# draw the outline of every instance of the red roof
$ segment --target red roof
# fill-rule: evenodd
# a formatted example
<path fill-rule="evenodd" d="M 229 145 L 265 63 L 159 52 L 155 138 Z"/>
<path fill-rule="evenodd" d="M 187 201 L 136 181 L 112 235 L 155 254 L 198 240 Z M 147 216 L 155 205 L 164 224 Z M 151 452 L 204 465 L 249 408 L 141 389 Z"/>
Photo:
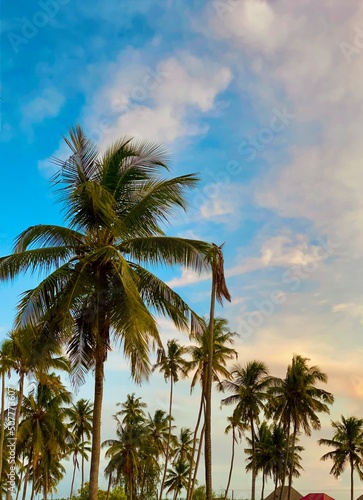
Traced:
<path fill-rule="evenodd" d="M 299 499 L 302 500 L 334 500 L 333 498 L 328 495 L 324 493 L 310 493 Z"/>

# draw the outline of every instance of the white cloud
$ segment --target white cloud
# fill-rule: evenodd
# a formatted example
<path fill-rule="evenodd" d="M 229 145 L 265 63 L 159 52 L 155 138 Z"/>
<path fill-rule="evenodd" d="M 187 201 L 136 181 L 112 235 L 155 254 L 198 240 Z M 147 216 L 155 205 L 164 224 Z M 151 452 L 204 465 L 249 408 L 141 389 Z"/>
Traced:
<path fill-rule="evenodd" d="M 96 132 L 102 144 L 107 144 L 125 134 L 136 136 L 165 143 L 169 143 L 181 138 L 206 133 L 207 125 L 199 122 L 199 116 L 213 109 L 218 94 L 226 89 L 231 80 L 231 71 L 226 67 L 213 61 L 199 58 L 183 52 L 163 60 L 153 69 L 142 64 L 138 53 L 132 52 L 131 59 L 122 54 L 117 62 L 108 68 L 109 82 L 91 100 L 90 104 L 85 111 L 85 120 L 89 129 Z"/>
<path fill-rule="evenodd" d="M 363 203 L 361 194 L 363 145 L 361 138 L 363 120 L 359 111 L 363 96 L 361 81 L 363 77 L 363 6 L 353 0 L 342 3 L 337 0 L 330 2 L 328 7 L 321 6 L 321 15 L 316 15 L 316 3 L 312 0 L 302 3 L 279 0 L 272 3 L 265 0 L 247 0 L 243 2 L 224 2 L 229 8 L 218 14 L 214 8 L 208 8 L 208 27 L 203 31 L 210 37 L 227 40 L 238 74 L 241 91 L 249 91 L 251 98 L 259 101 L 259 108 L 272 109 L 276 104 L 276 95 L 282 96 L 289 111 L 295 115 L 292 125 L 295 145 L 289 149 L 290 158 L 279 164 L 275 163 L 271 153 L 272 164 L 268 175 L 256 181 L 256 200 L 259 205 L 272 209 L 283 217 L 303 218 L 312 221 L 315 227 L 343 243 L 342 247 L 354 256 L 363 256 L 363 237 L 360 229 L 363 223 Z M 248 55 L 250 63 L 248 70 L 254 72 L 256 90 L 245 84 L 247 69 L 238 51 Z M 311 130 L 315 130 L 315 137 L 311 138 Z M 310 135 L 305 134 L 309 128 Z"/>
<path fill-rule="evenodd" d="M 64 96 L 57 90 L 51 87 L 45 89 L 29 102 L 23 106 L 22 111 L 23 114 L 22 125 L 27 126 L 41 122 L 47 118 L 52 118 L 57 116 L 65 101 Z"/>
<path fill-rule="evenodd" d="M 212 34 L 218 38 L 230 39 L 247 48 L 258 48 L 264 52 L 269 53 L 273 51 L 284 43 L 288 34 L 288 26 L 291 19 L 286 15 L 282 15 L 282 21 L 278 19 L 279 14 L 276 13 L 268 2 L 264 0 L 245 0 L 236 2 L 220 1 L 212 2 L 208 9 L 209 29 Z M 200 25 L 199 29 L 205 32 L 205 26 Z"/>
<path fill-rule="evenodd" d="M 168 286 L 172 288 L 187 286 L 208 279 L 210 276 L 206 273 L 200 274 L 191 270 L 183 269 L 181 275 L 181 276 L 173 278 L 167 282 Z"/>
<path fill-rule="evenodd" d="M 357 318 L 362 324 L 363 322 L 363 304 L 351 302 L 352 303 L 341 303 L 335 304 L 332 308 L 332 312 L 335 313 L 342 313 L 352 317 L 353 318 Z"/>

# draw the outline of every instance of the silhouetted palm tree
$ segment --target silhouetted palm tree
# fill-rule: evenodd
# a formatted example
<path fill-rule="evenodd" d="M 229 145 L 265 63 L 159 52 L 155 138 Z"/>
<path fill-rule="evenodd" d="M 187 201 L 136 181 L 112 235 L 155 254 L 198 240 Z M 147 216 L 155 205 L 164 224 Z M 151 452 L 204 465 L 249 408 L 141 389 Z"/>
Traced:
<path fill-rule="evenodd" d="M 203 325 L 202 334 L 193 335 L 192 339 L 196 344 L 188 347 L 187 350 L 192 359 L 189 363 L 190 370 L 195 370 L 191 384 L 191 393 L 198 382 L 202 387 L 201 394 L 200 405 L 197 420 L 194 432 L 193 449 L 193 458 L 195 453 L 198 437 L 198 432 L 205 407 L 205 391 L 208 368 L 210 333 L 209 323 L 203 319 Z M 232 347 L 237 333 L 229 330 L 227 320 L 223 318 L 214 318 L 213 337 L 213 347 L 212 366 L 213 382 L 217 382 L 219 390 L 222 388 L 221 383 L 222 376 L 227 379 L 232 377 L 227 367 L 228 360 L 237 359 L 237 351 Z M 188 486 L 187 499 L 190 500 L 194 486 L 197 472 L 202 445 L 204 424 L 200 433 L 198 453 L 194 472 L 192 466 L 190 469 L 190 477 Z"/>
<path fill-rule="evenodd" d="M 292 435 L 291 449 L 287 448 L 285 464 L 285 472 L 283 475 L 283 487 L 289 461 L 288 454 L 294 457 L 296 435 L 302 430 L 307 435 L 311 435 L 311 428 L 318 430 L 321 426 L 318 413 L 329 413 L 329 404 L 334 403 L 334 398 L 332 394 L 315 386 L 318 383 L 327 383 L 327 375 L 316 366 L 309 367 L 308 364 L 309 359 L 296 354 L 292 359 L 292 363 L 288 367 L 285 379 L 274 379 L 274 383 L 270 390 L 272 404 L 271 408 L 275 419 L 280 421 L 284 425 L 287 435 L 287 444 Z M 289 479 L 288 500 L 290 500 L 292 481 L 294 466 L 292 462 L 289 475 Z"/>
<path fill-rule="evenodd" d="M 80 399 L 68 409 L 66 412 L 69 422 L 72 435 L 72 440 L 78 451 L 77 453 L 80 454 L 82 462 L 81 465 L 81 489 L 84 485 L 84 474 L 85 460 L 87 456 L 86 450 L 84 449 L 89 442 L 92 432 L 93 406 L 89 400 Z"/>
<path fill-rule="evenodd" d="M 334 463 L 330 473 L 338 478 L 344 471 L 348 464 L 350 468 L 350 478 L 351 500 L 354 500 L 354 471 L 356 471 L 360 479 L 363 480 L 363 419 L 359 419 L 353 416 L 346 418 L 342 415 L 340 421 L 331 421 L 332 426 L 335 431 L 332 439 L 321 439 L 318 441 L 319 445 L 326 445 L 335 449 L 322 456 L 320 460 L 324 460 L 332 459 Z"/>
<path fill-rule="evenodd" d="M 232 445 L 231 460 L 229 474 L 224 498 L 227 499 L 228 495 L 229 488 L 232 476 L 233 468 L 234 464 L 235 448 L 235 444 L 240 440 L 241 440 L 244 433 L 248 426 L 242 422 L 237 413 L 234 411 L 231 417 L 227 417 L 229 424 L 225 430 L 226 435 L 232 429 Z"/>
<path fill-rule="evenodd" d="M 243 422 L 249 426 L 251 434 L 252 456 L 255 456 L 255 424 L 259 424 L 259 418 L 260 412 L 264 410 L 266 402 L 268 398 L 268 389 L 271 385 L 272 379 L 269 375 L 267 367 L 263 362 L 257 361 L 251 361 L 244 367 L 238 364 L 234 366 L 231 372 L 234 381 L 226 380 L 222 382 L 223 388 L 229 392 L 234 393 L 221 401 L 221 405 L 229 405 L 236 404 L 235 409 L 236 415 Z M 252 478 L 251 499 L 255 500 L 255 494 L 256 472 L 255 464 L 253 461 L 252 468 Z"/>
<path fill-rule="evenodd" d="M 187 353 L 186 348 L 182 346 L 174 339 L 167 341 L 167 347 L 166 352 L 163 348 L 159 349 L 158 354 L 157 363 L 155 364 L 153 369 L 159 369 L 164 375 L 165 380 L 170 380 L 169 412 L 169 426 L 168 439 L 166 449 L 164 470 L 159 493 L 159 500 L 162 500 L 162 497 L 167 470 L 169 461 L 170 453 L 171 425 L 172 427 L 172 414 L 173 394 L 174 384 L 179 380 L 179 376 L 187 377 L 188 369 L 188 362 L 182 357 Z"/>
<path fill-rule="evenodd" d="M 224 270 L 224 259 L 222 249 L 223 245 L 219 246 L 213 244 L 208 254 L 208 259 L 211 265 L 212 273 L 211 295 L 209 316 L 208 329 L 208 351 L 207 368 L 205 376 L 205 384 L 203 384 L 203 388 L 205 404 L 205 419 L 204 423 L 205 427 L 204 433 L 205 469 L 206 500 L 212 500 L 213 491 L 212 488 L 212 424 L 211 420 L 212 406 L 213 361 L 215 314 L 215 304 L 216 300 L 222 305 L 224 299 L 231 302 L 231 297 L 225 281 Z"/>

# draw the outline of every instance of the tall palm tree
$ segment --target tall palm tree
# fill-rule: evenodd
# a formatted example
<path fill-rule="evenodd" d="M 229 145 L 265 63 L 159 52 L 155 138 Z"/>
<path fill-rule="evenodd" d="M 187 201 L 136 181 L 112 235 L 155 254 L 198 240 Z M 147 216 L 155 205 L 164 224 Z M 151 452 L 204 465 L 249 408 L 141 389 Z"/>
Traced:
<path fill-rule="evenodd" d="M 91 404 L 89 400 L 80 399 L 68 409 L 66 412 L 69 422 L 72 435 L 72 440 L 74 444 L 77 444 L 76 448 L 81 457 L 82 462 L 81 465 L 81 489 L 84 485 L 84 475 L 85 459 L 87 455 L 85 451 L 86 442 L 90 440 L 92 432 L 93 404 Z M 80 444 L 79 448 L 78 442 Z"/>
<path fill-rule="evenodd" d="M 230 483 L 231 481 L 234 464 L 235 450 L 235 444 L 240 440 L 241 440 L 244 433 L 248 426 L 242 422 L 238 415 L 236 411 L 234 411 L 231 417 L 227 417 L 229 424 L 226 428 L 224 433 L 228 434 L 232 429 L 232 443 L 231 460 L 230 467 L 227 484 L 225 491 L 224 499 L 227 500 Z"/>
<path fill-rule="evenodd" d="M 288 367 L 285 379 L 274 379 L 274 385 L 270 388 L 272 415 L 284 425 L 286 430 L 288 444 L 290 435 L 292 436 L 291 449 L 287 448 L 286 453 L 285 466 L 285 472 L 283 475 L 283 487 L 289 460 L 288 456 L 290 452 L 293 460 L 294 455 L 296 436 L 302 430 L 307 436 L 311 435 L 311 428 L 318 430 L 321 426 L 318 413 L 329 413 L 329 404 L 334 403 L 334 398 L 332 394 L 320 388 L 316 387 L 316 383 L 327 383 L 327 375 L 320 370 L 318 366 L 308 366 L 309 359 L 298 355 L 294 355 L 292 362 Z M 288 500 L 290 500 L 294 463 L 291 464 L 289 476 Z"/>
<path fill-rule="evenodd" d="M 159 500 L 162 500 L 162 496 L 163 492 L 165 479 L 167 471 L 170 453 L 170 445 L 172 421 L 172 415 L 173 393 L 174 385 L 179 379 L 180 375 L 186 378 L 188 371 L 188 362 L 183 358 L 187 349 L 179 344 L 175 338 L 167 342 L 167 346 L 166 353 L 162 347 L 158 351 L 158 357 L 153 369 L 160 368 L 158 369 L 164 373 L 164 379 L 170 381 L 169 412 L 169 428 L 165 459 L 164 470 L 159 493 Z"/>
<path fill-rule="evenodd" d="M 354 471 L 356 471 L 360 479 L 363 480 L 363 419 L 359 419 L 353 416 L 345 418 L 342 414 L 341 421 L 332 421 L 331 424 L 335 431 L 332 439 L 321 439 L 318 441 L 319 445 L 326 445 L 335 449 L 322 456 L 321 460 L 333 459 L 333 466 L 330 473 L 338 478 L 344 471 L 348 464 L 350 468 L 350 478 L 351 500 L 354 498 Z"/>
<path fill-rule="evenodd" d="M 219 246 L 213 244 L 208 254 L 208 258 L 212 269 L 212 279 L 209 318 L 208 326 L 209 330 L 208 356 L 206 378 L 203 388 L 205 403 L 205 428 L 204 432 L 205 468 L 206 500 L 212 500 L 213 491 L 212 486 L 212 424 L 211 420 L 212 406 L 213 361 L 214 333 L 215 305 L 216 300 L 223 306 L 223 298 L 231 302 L 231 297 L 226 284 L 224 273 L 224 261 L 222 249 L 223 245 Z"/>
<path fill-rule="evenodd" d="M 269 375 L 268 369 L 265 363 L 255 360 L 247 363 L 245 367 L 236 364 L 231 371 L 234 380 L 224 380 L 222 383 L 224 390 L 234 393 L 221 401 L 221 405 L 230 405 L 235 404 L 235 410 L 236 414 L 243 422 L 249 426 L 251 434 L 252 457 L 255 457 L 255 425 L 259 423 L 260 412 L 265 409 L 268 396 L 268 389 L 272 383 L 272 379 Z M 255 500 L 255 486 L 257 473 L 254 460 L 252 463 L 252 476 L 251 499 Z"/>
<path fill-rule="evenodd" d="M 190 370 L 195 370 L 191 383 L 191 393 L 199 381 L 201 386 L 201 394 L 199 410 L 196 424 L 194 432 L 193 449 L 192 454 L 194 458 L 198 437 L 198 433 L 205 407 L 205 391 L 208 368 L 210 333 L 209 323 L 203 319 L 202 326 L 202 333 L 190 336 L 196 344 L 188 347 L 187 350 L 191 357 L 189 364 Z M 226 319 L 218 317 L 214 318 L 213 337 L 213 347 L 212 366 L 213 382 L 217 383 L 219 389 L 221 389 L 221 378 L 230 379 L 231 375 L 227 367 L 228 360 L 237 359 L 237 351 L 232 347 L 237 333 L 230 330 Z M 202 444 L 204 429 L 203 424 L 199 440 L 199 447 L 194 472 L 192 466 L 190 469 L 190 475 L 187 495 L 187 499 L 191 500 L 192 493 L 197 473 Z"/>
<path fill-rule="evenodd" d="M 150 345 L 161 345 L 155 318 L 149 310 L 170 317 L 178 328 L 197 327 L 198 319 L 181 297 L 144 266 L 181 265 L 199 272 L 210 265 L 206 256 L 211 246 L 205 242 L 165 236 L 162 225 L 168 223 L 176 209 L 186 209 L 185 190 L 194 187 L 198 180 L 194 174 L 165 179 L 161 173 L 166 171 L 167 156 L 162 148 L 154 144 L 125 138 L 118 141 L 101 154 L 79 126 L 71 130 L 66 142 L 72 154 L 66 161 L 59 161 L 60 169 L 54 180 L 59 189 L 59 194 L 69 226 L 41 225 L 30 227 L 18 236 L 13 254 L 0 259 L 0 281 L 10 280 L 27 270 L 38 270 L 47 276 L 36 286 L 24 294 L 19 304 L 17 324 L 22 325 L 42 321 L 48 325 L 51 333 L 66 345 L 78 379 L 82 381 L 86 371 L 93 367 L 95 376 L 93 427 L 90 479 L 90 500 L 97 499 L 101 436 L 101 418 L 105 361 L 113 340 L 122 343 L 125 355 L 130 359 L 132 376 L 139 381 L 150 373 L 149 356 Z"/>

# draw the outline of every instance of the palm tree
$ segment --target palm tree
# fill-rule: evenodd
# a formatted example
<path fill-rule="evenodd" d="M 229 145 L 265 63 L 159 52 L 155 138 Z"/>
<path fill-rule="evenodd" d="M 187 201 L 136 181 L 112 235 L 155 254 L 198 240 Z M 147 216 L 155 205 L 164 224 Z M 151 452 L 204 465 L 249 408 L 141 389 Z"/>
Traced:
<path fill-rule="evenodd" d="M 117 485 L 124 484 L 127 498 L 133 500 L 151 497 L 155 498 L 156 480 L 160 473 L 160 468 L 158 462 L 159 455 L 164 452 L 167 440 L 168 420 L 165 416 L 165 412 L 157 410 L 153 419 L 149 415 L 149 419 L 145 418 L 144 408 L 146 407 L 145 403 L 141 402 L 141 398 L 137 398 L 133 394 L 127 396 L 127 400 L 121 405 L 123 409 L 114 416 L 117 422 L 116 439 L 109 439 L 103 443 L 102 447 L 107 447 L 106 456 L 109 460 L 104 473 L 109 480 L 109 491 L 112 484 Z"/>
<path fill-rule="evenodd" d="M 278 426 L 274 422 L 270 427 L 266 421 L 262 421 L 256 432 L 255 455 L 252 454 L 252 449 L 245 449 L 245 452 L 248 456 L 248 463 L 246 467 L 246 471 L 252 471 L 254 462 L 256 471 L 261 471 L 262 475 L 262 479 L 261 500 L 264 498 L 264 491 L 266 479 L 273 476 L 276 492 L 278 480 L 281 480 L 281 475 L 284 469 L 284 462 L 286 454 L 286 447 L 291 448 L 292 436 L 290 436 L 290 443 L 287 444 L 285 434 L 283 428 Z M 295 445 L 294 456 L 292 460 L 292 453 L 289 454 L 289 461 L 287 471 L 290 472 L 291 464 L 294 467 L 293 472 L 293 477 L 300 477 L 301 463 L 301 457 L 298 452 L 303 451 L 303 447 Z M 251 439 L 247 438 L 248 443 L 251 444 Z"/>
<path fill-rule="evenodd" d="M 235 410 L 236 414 L 243 422 L 249 426 L 251 434 L 252 457 L 255 457 L 255 424 L 259 424 L 259 413 L 265 409 L 268 396 L 267 391 L 273 381 L 269 374 L 268 369 L 265 363 L 255 360 L 247 363 L 245 368 L 238 364 L 234 366 L 231 372 L 233 380 L 226 380 L 222 382 L 223 388 L 229 392 L 234 393 L 221 401 L 221 405 L 227 405 L 236 404 Z M 255 486 L 257 473 L 254 460 L 252 463 L 252 478 L 251 499 L 255 500 Z"/>
<path fill-rule="evenodd" d="M 84 475 L 85 459 L 87 456 L 85 448 L 87 441 L 90 441 L 92 430 L 93 406 L 89 400 L 81 399 L 67 409 L 66 413 L 69 420 L 72 436 L 72 440 L 77 450 L 77 454 L 80 454 L 82 462 L 81 467 L 81 489 L 84 485 Z"/>
<path fill-rule="evenodd" d="M 86 441 L 79 436 L 71 432 L 68 448 L 69 446 L 69 452 L 72 456 L 73 466 L 73 471 L 69 498 L 71 499 L 73 494 L 76 471 L 80 469 L 78 457 L 80 456 L 82 461 L 81 466 L 82 479 L 84 476 L 84 460 L 88 460 L 91 449 L 90 445 L 90 441 Z M 83 482 L 81 488 L 83 488 Z"/>
<path fill-rule="evenodd" d="M 311 428 L 318 430 L 321 426 L 317 413 L 329 413 L 329 409 L 328 405 L 334 403 L 334 398 L 332 394 L 322 389 L 316 387 L 316 383 L 327 383 L 327 375 L 316 366 L 309 367 L 308 364 L 309 359 L 296 354 L 292 359 L 292 363 L 288 367 L 286 376 L 284 380 L 278 379 L 274 379 L 274 384 L 270 389 L 272 415 L 284 425 L 287 435 L 287 444 L 291 434 L 292 438 L 291 449 L 287 448 L 286 453 L 285 466 L 285 472 L 283 475 L 283 487 L 289 460 L 289 452 L 293 458 L 294 456 L 296 436 L 302 429 L 307 436 L 311 436 Z M 289 477 L 288 500 L 290 500 L 292 481 L 294 466 L 292 457 L 292 463 L 290 469 Z"/>
<path fill-rule="evenodd" d="M 182 427 L 180 430 L 179 436 L 173 451 L 174 457 L 174 462 L 179 460 L 184 461 L 188 461 L 191 467 L 194 465 L 192 453 L 193 449 L 193 432 L 190 428 L 186 428 Z"/>
<path fill-rule="evenodd" d="M 69 364 L 67 358 L 61 355 L 62 351 L 58 343 L 49 338 L 47 334 L 47 329 L 43 328 L 41 324 L 37 324 L 22 328 L 18 328 L 10 332 L 9 336 L 10 338 L 7 344 L 7 355 L 14 360 L 13 368 L 19 377 L 18 386 L 17 402 L 15 420 L 15 435 L 17 434 L 24 390 L 25 377 L 29 376 L 33 374 L 40 383 L 44 377 L 49 382 L 47 371 L 51 368 L 60 370 L 69 371 Z"/>
<path fill-rule="evenodd" d="M 175 339 L 167 341 L 167 348 L 166 353 L 162 347 L 158 351 L 157 363 L 154 365 L 153 369 L 160 368 L 158 369 L 164 373 L 164 379 L 170 381 L 169 412 L 169 426 L 168 439 L 166 449 L 164 470 L 159 493 L 159 500 L 162 500 L 162 496 L 168 465 L 170 453 L 170 445 L 172 420 L 173 389 L 175 384 L 179 379 L 179 375 L 184 377 L 187 376 L 188 370 L 188 363 L 183 357 L 186 352 L 186 348 L 179 345 Z"/>
<path fill-rule="evenodd" d="M 275 422 L 273 422 L 271 430 L 271 472 L 274 483 L 274 491 L 276 491 L 279 483 L 283 484 L 283 475 L 286 471 L 284 466 L 286 459 L 286 449 L 292 445 L 288 444 L 285 430 L 283 426 Z M 292 455 L 288 454 L 289 458 Z"/>
<path fill-rule="evenodd" d="M 60 201 L 64 204 L 65 216 L 69 226 L 39 225 L 29 228 L 18 236 L 13 254 L 0 259 L 0 281 L 10 280 L 27 270 L 39 270 L 47 275 L 34 289 L 26 292 L 21 299 L 16 323 L 21 326 L 42 321 L 47 324 L 53 336 L 66 345 L 78 381 L 82 381 L 85 373 L 92 367 L 95 375 L 94 404 L 90 484 L 90 500 L 97 499 L 101 436 L 101 417 L 103 393 L 104 365 L 113 340 L 121 342 L 126 356 L 130 361 L 132 377 L 138 381 L 148 376 L 150 368 L 148 355 L 152 344 L 161 345 L 156 322 L 149 309 L 171 318 L 179 328 L 198 327 L 198 318 L 181 298 L 161 280 L 143 266 L 181 265 L 199 272 L 210 265 L 206 256 L 211 246 L 204 242 L 166 236 L 161 225 L 168 223 L 175 210 L 187 208 L 184 196 L 186 190 L 194 187 L 198 179 L 192 174 L 165 180 L 160 171 L 166 171 L 166 155 L 163 149 L 149 142 L 139 143 L 128 138 L 121 139 L 101 154 L 96 147 L 85 135 L 80 126 L 71 130 L 66 142 L 71 150 L 71 157 L 65 161 L 57 161 L 61 168 L 54 180 L 59 189 Z"/>
<path fill-rule="evenodd" d="M 321 439 L 318 441 L 319 445 L 327 445 L 336 449 L 327 453 L 321 457 L 321 460 L 333 459 L 334 465 L 330 471 L 335 477 L 339 477 L 344 471 L 346 466 L 349 464 L 350 472 L 351 500 L 354 498 L 354 484 L 353 480 L 354 470 L 358 473 L 359 478 L 363 480 L 363 419 L 359 419 L 353 416 L 346 418 L 342 414 L 341 421 L 332 421 L 331 424 L 335 431 L 332 439 Z"/>
<path fill-rule="evenodd" d="M 196 345 L 189 346 L 187 350 L 192 359 L 189 363 L 190 370 L 195 370 L 191 384 L 191 393 L 199 381 L 201 385 L 201 396 L 199 410 L 196 424 L 194 432 L 193 449 L 192 457 L 194 456 L 198 439 L 198 431 L 205 408 L 205 390 L 208 367 L 210 336 L 210 330 L 208 322 L 203 320 L 202 334 L 192 335 L 192 340 L 196 341 Z M 234 343 L 234 337 L 238 334 L 235 332 L 231 332 L 226 319 L 218 317 L 214 318 L 213 337 L 213 357 L 212 361 L 213 375 L 213 381 L 217 383 L 220 390 L 221 388 L 221 377 L 228 379 L 232 377 L 227 367 L 227 362 L 232 359 L 237 357 L 237 351 L 232 347 Z M 202 426 L 202 430 L 200 434 L 198 454 L 194 471 L 192 467 L 190 469 L 190 475 L 187 496 L 188 500 L 190 500 L 195 483 L 202 445 L 204 426 Z"/>
<path fill-rule="evenodd" d="M 153 417 L 148 413 L 147 432 L 151 439 L 153 447 L 158 451 L 158 455 L 165 457 L 167 450 L 168 441 L 169 437 L 169 424 L 170 420 L 166 412 L 160 409 L 156 409 Z"/>
<path fill-rule="evenodd" d="M 134 393 L 128 395 L 125 403 L 118 403 L 117 406 L 121 406 L 121 410 L 114 415 L 117 422 L 117 434 L 118 440 L 108 440 L 104 442 L 102 446 L 110 446 L 105 456 L 111 458 L 109 466 L 109 471 L 118 471 L 118 475 L 124 477 L 126 492 L 129 500 L 135 500 L 137 492 L 137 485 L 140 478 L 141 449 L 143 444 L 143 438 L 145 434 L 145 428 L 146 416 L 144 410 L 146 403 L 142 402 L 140 397 L 137 398 Z"/>
<path fill-rule="evenodd" d="M 164 461 L 167 453 L 168 445 L 173 446 L 176 440 L 173 433 L 169 438 L 169 427 L 170 419 L 166 412 L 160 409 L 156 409 L 153 418 L 149 413 L 148 416 L 140 449 L 141 463 L 141 475 L 142 479 L 140 491 L 140 498 L 145 498 L 149 496 L 155 496 L 156 487 L 160 485 L 160 475 L 163 463 L 160 460 Z"/>
<path fill-rule="evenodd" d="M 66 411 L 65 405 L 71 403 L 71 395 L 62 384 L 59 377 L 54 374 L 49 374 L 46 382 L 38 382 L 29 395 L 23 397 L 22 408 L 22 420 L 19 426 L 17 439 L 19 448 L 28 452 L 28 465 L 24 485 L 23 498 L 25 498 L 27 484 L 30 478 L 33 484 L 33 492 L 38 493 L 42 491 L 46 500 L 47 494 L 53 490 L 54 484 L 53 478 L 57 479 L 63 468 L 60 464 L 60 460 L 64 458 L 65 454 L 68 450 L 68 430 L 65 423 Z"/>
<path fill-rule="evenodd" d="M 205 384 L 203 388 L 205 403 L 205 431 L 204 429 L 205 468 L 206 500 L 212 500 L 213 491 L 212 488 L 212 427 L 211 423 L 212 403 L 213 364 L 214 332 L 215 306 L 216 299 L 222 305 L 224 299 L 231 302 L 231 297 L 225 281 L 224 270 L 224 260 L 222 250 L 222 246 L 213 245 L 208 254 L 208 258 L 212 269 L 212 280 L 209 319 L 208 327 L 209 331 L 208 356 Z"/>
<path fill-rule="evenodd" d="M 230 483 L 231 481 L 234 464 L 235 448 L 235 444 L 238 443 L 238 440 L 241 440 L 245 430 L 249 427 L 242 422 L 236 412 L 234 411 L 231 417 L 227 417 L 229 424 L 225 429 L 225 433 L 228 434 L 231 429 L 232 431 L 232 447 L 230 468 L 228 477 L 227 486 L 226 486 L 224 499 L 227 500 Z"/>
<path fill-rule="evenodd" d="M 183 488 L 187 488 L 188 482 L 190 464 L 187 462 L 180 459 L 174 463 L 172 468 L 168 470 L 167 479 L 166 477 L 165 486 L 167 488 L 167 493 L 174 492 L 173 500 L 176 500 L 178 495 Z"/>

